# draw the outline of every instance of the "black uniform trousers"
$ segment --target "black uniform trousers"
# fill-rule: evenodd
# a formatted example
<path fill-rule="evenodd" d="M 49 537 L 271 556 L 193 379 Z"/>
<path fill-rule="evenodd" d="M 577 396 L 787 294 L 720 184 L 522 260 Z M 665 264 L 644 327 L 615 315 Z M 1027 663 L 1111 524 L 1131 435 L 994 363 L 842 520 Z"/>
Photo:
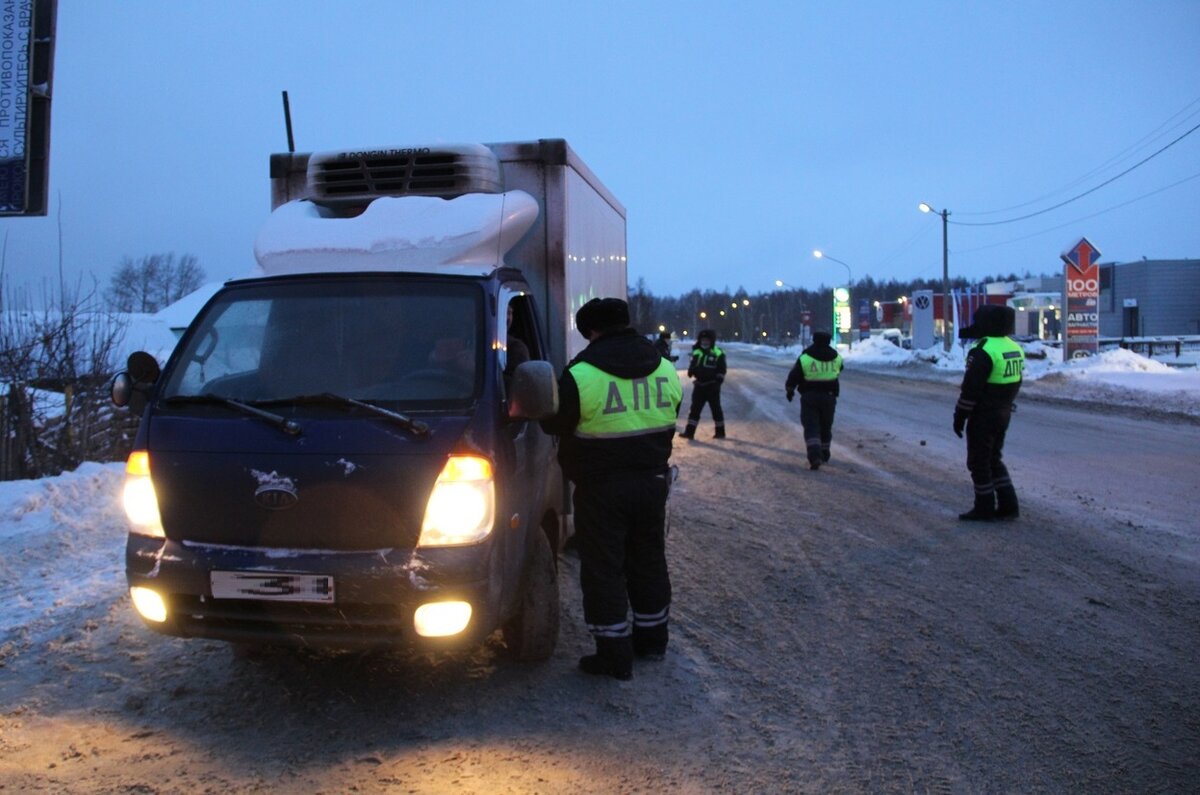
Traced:
<path fill-rule="evenodd" d="M 1002 458 L 1002 454 L 1006 433 L 1010 423 L 1012 407 L 1010 405 L 976 410 L 970 414 L 966 425 L 967 465 L 974 488 L 976 505 L 986 511 L 990 511 L 995 504 L 997 493 L 1006 496 L 1013 491 L 1011 479 Z"/>
<path fill-rule="evenodd" d="M 720 400 L 720 392 L 722 384 L 719 380 L 708 383 L 697 383 L 693 385 L 692 400 L 687 420 L 687 431 L 693 432 L 698 425 L 703 410 L 706 404 L 710 406 L 715 426 L 718 431 L 723 431 L 725 426 L 723 411 Z"/>
<path fill-rule="evenodd" d="M 811 391 L 800 393 L 800 414 L 807 452 L 807 456 L 810 464 L 817 464 L 830 460 L 832 429 L 836 407 L 837 397 L 829 392 Z"/>
<path fill-rule="evenodd" d="M 665 509 L 670 477 L 666 471 L 616 473 L 599 478 L 582 478 L 576 485 L 573 498 L 585 621 L 600 650 L 612 657 L 632 657 L 632 651 L 658 653 L 666 650 L 671 589 L 665 553 Z M 632 626 L 628 614 L 631 606 L 633 615 Z"/>

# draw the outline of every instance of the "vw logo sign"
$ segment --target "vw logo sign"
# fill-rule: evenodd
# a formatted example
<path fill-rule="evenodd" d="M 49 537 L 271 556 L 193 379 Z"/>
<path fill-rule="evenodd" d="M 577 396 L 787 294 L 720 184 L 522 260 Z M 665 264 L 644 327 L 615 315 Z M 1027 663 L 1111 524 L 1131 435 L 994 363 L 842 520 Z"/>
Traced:
<path fill-rule="evenodd" d="M 254 498 L 259 505 L 270 510 L 283 510 L 294 506 L 298 501 L 298 496 L 295 490 L 278 484 L 268 484 L 260 487 L 255 491 Z"/>
<path fill-rule="evenodd" d="M 914 301 L 914 305 L 919 309 L 924 309 L 928 308 L 930 304 L 930 298 L 926 295 L 922 295 L 917 297 Z"/>

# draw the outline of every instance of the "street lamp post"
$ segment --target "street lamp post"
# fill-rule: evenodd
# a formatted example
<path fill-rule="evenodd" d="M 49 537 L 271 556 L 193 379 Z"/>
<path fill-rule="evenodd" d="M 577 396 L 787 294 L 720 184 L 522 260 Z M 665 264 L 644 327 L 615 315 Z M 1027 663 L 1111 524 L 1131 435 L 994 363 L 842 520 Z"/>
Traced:
<path fill-rule="evenodd" d="M 852 282 L 852 278 L 850 266 L 846 263 L 838 259 L 828 255 L 819 250 L 813 250 L 813 257 L 820 259 L 827 259 L 842 265 L 847 271 L 847 283 L 846 287 L 847 295 L 847 303 L 849 306 L 851 314 L 851 329 L 847 336 L 847 343 L 848 349 L 852 349 L 853 327 L 853 305 L 850 299 L 850 291 Z M 835 317 L 835 328 L 836 326 L 836 315 Z"/>
<path fill-rule="evenodd" d="M 922 202 L 918 205 L 920 210 L 925 213 L 932 212 L 941 216 L 942 221 L 943 253 L 942 296 L 944 351 L 949 352 L 951 345 L 949 329 L 950 325 L 948 273 L 948 217 L 950 213 L 947 209 L 935 210 L 930 204 Z"/>

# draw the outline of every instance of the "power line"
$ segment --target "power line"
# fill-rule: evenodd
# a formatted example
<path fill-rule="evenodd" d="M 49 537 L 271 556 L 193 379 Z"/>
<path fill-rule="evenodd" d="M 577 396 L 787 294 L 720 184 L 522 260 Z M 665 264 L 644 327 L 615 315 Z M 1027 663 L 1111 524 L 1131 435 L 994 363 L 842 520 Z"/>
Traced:
<path fill-rule="evenodd" d="M 955 249 L 954 254 L 965 254 L 992 249 L 1029 239 L 1076 224 L 1121 208 L 1170 189 L 1200 177 L 1200 171 L 1190 176 L 1163 187 L 1121 203 L 1076 219 L 1034 233 L 988 245 L 967 249 Z"/>
<path fill-rule="evenodd" d="M 889 264 L 897 258 L 908 249 L 920 238 L 928 235 L 933 227 L 922 219 L 919 226 L 911 237 L 877 262 L 875 266 L 881 268 Z"/>
<path fill-rule="evenodd" d="M 1006 224 L 1024 220 L 1049 212 L 1071 203 L 1100 189 L 1140 167 L 1188 136 L 1200 128 L 1200 124 L 1198 124 L 1169 143 L 1132 166 L 1109 179 L 1084 192 L 1064 201 L 1038 211 L 1017 217 L 1000 221 L 986 222 L 972 222 L 950 221 L 952 223 L 963 226 L 990 226 Z"/>
<path fill-rule="evenodd" d="M 1200 113 L 1200 109 L 1188 112 L 1194 106 L 1200 103 L 1200 98 L 1197 98 L 1178 111 L 1140 139 L 1111 157 L 1090 171 L 1058 189 L 1018 204 L 993 210 L 968 212 L 959 211 L 955 214 L 962 216 L 972 216 L 993 215 L 1019 209 L 1039 202 L 1061 193 L 1087 180 L 1103 171 L 1110 166 L 1126 159 L 1128 154 L 1135 151 L 1144 144 L 1161 136 L 1163 131 L 1173 126 L 1179 127 L 1186 123 L 1188 119 Z M 1176 121 L 1181 115 L 1183 119 Z"/>

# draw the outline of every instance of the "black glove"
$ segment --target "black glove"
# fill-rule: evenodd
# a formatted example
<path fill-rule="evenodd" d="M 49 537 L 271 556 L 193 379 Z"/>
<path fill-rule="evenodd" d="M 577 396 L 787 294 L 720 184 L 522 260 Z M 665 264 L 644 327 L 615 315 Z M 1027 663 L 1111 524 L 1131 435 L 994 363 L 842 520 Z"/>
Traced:
<path fill-rule="evenodd" d="M 955 433 L 959 438 L 963 438 L 963 430 L 965 426 L 968 414 L 962 411 L 955 411 L 953 419 L 953 429 Z"/>
<path fill-rule="evenodd" d="M 792 402 L 794 397 L 794 390 L 788 389 L 786 392 L 787 401 Z"/>

